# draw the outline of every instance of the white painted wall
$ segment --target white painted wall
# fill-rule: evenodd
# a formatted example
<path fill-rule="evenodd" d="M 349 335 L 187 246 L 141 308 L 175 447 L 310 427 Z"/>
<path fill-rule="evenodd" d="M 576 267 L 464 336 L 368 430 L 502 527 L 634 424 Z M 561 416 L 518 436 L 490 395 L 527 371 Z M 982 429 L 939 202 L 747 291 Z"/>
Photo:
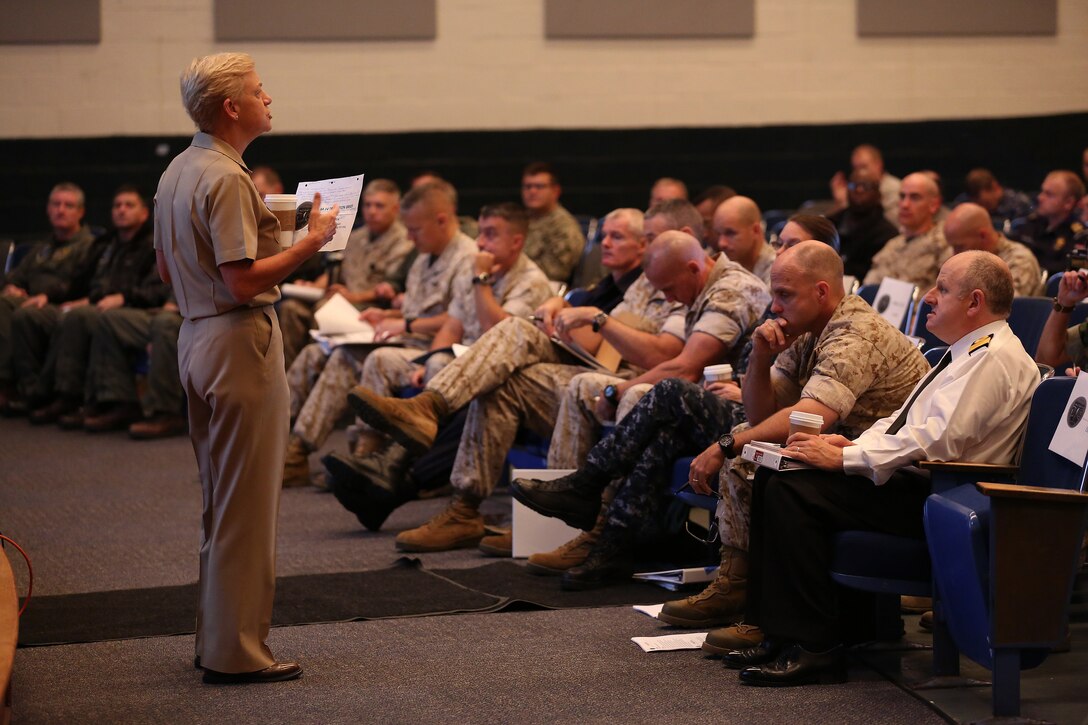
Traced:
<path fill-rule="evenodd" d="M 176 78 L 191 57 L 234 48 L 251 52 L 273 100 L 274 126 L 278 133 L 371 132 L 484 129 L 721 126 L 1044 115 L 1088 110 L 1088 1 L 1059 0 L 1059 34 L 1055 37 L 857 39 L 854 0 L 756 0 L 756 36 L 750 40 L 602 41 L 545 41 L 542 0 L 438 0 L 438 38 L 432 42 L 216 45 L 212 38 L 212 0 L 102 0 L 102 44 L 95 46 L 0 46 L 0 138 L 186 134 L 193 129 L 180 104 Z M 320 11 L 320 3 L 302 4 L 300 12 Z"/>

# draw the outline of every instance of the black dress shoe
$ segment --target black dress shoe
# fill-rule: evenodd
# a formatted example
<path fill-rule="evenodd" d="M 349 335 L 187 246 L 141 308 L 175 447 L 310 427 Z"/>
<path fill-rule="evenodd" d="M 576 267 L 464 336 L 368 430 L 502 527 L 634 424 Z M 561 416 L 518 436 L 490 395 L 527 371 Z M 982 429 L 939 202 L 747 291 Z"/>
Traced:
<path fill-rule="evenodd" d="M 78 402 L 65 397 L 58 397 L 48 404 L 34 409 L 30 412 L 29 420 L 32 425 L 45 425 L 54 423 L 63 415 L 70 413 L 78 408 Z"/>
<path fill-rule="evenodd" d="M 601 493 L 604 487 L 599 487 L 579 472 L 548 481 L 520 478 L 510 482 L 510 492 L 514 498 L 534 511 L 553 518 L 558 518 L 570 526 L 584 530 L 591 530 L 595 524 L 601 509 Z"/>
<path fill-rule="evenodd" d="M 793 645 L 783 651 L 777 659 L 761 666 L 749 667 L 740 671 L 739 678 L 742 684 L 758 686 L 795 686 L 809 684 L 835 684 L 847 682 L 844 649 L 841 644 L 823 652 L 809 652 L 799 645 Z"/>
<path fill-rule="evenodd" d="M 115 403 L 99 415 L 88 415 L 84 422 L 84 430 L 91 432 L 104 432 L 120 430 L 126 430 L 133 423 L 142 419 L 142 412 L 138 405 L 131 403 Z"/>
<path fill-rule="evenodd" d="M 740 650 L 733 650 L 722 656 L 723 664 L 730 669 L 742 670 L 746 668 L 762 665 L 773 661 L 778 657 L 781 651 L 781 645 L 765 638 L 761 643 L 753 647 Z"/>
<path fill-rule="evenodd" d="M 393 475 L 403 479 L 406 465 L 388 467 L 383 460 L 370 460 L 382 455 L 378 453 L 361 462 L 343 454 L 331 453 L 321 459 L 328 475 L 327 482 L 329 488 L 342 506 L 356 515 L 359 522 L 370 531 L 378 531 L 386 519 L 393 511 L 412 497 L 401 493 L 395 481 L 390 481 L 386 476 Z"/>
<path fill-rule="evenodd" d="M 280 662 L 258 671 L 242 673 L 223 673 L 208 669 L 204 670 L 203 680 L 204 684 L 242 684 L 280 682 L 296 679 L 302 675 L 302 668 L 299 664 L 292 662 Z"/>

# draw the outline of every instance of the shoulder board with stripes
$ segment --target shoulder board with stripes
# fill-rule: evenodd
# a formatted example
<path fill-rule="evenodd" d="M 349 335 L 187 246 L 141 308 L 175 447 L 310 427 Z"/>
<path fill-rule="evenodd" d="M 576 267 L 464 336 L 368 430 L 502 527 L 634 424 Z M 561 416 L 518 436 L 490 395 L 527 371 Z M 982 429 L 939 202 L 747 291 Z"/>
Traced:
<path fill-rule="evenodd" d="M 971 354 L 980 349 L 987 347 L 993 338 L 992 334 L 981 337 L 972 343 L 967 354 Z"/>

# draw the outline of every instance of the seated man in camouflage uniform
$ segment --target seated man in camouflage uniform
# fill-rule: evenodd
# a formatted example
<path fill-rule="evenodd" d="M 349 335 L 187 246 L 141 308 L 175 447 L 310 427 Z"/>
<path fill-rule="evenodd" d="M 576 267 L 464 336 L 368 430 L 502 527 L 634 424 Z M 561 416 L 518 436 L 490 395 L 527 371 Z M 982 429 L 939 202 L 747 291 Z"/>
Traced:
<path fill-rule="evenodd" d="M 478 505 L 490 494 L 500 474 L 504 458 L 519 423 L 526 422 L 534 431 L 546 435 L 554 425 L 558 436 L 565 423 L 560 414 L 570 382 L 582 369 L 574 366 L 540 363 L 519 370 L 497 388 L 466 392 L 486 392 L 471 403 L 478 414 L 468 420 L 452 478 L 456 495 L 448 510 L 420 528 L 400 533 L 396 545 L 407 551 L 434 551 L 474 545 L 482 539 L 484 528 Z M 721 353 L 720 341 L 710 334 L 693 335 L 695 320 L 685 318 L 681 307 L 673 314 L 667 302 L 693 302 L 729 271 L 730 282 L 745 284 L 748 277 L 757 290 L 762 283 L 727 260 L 719 268 L 690 233 L 665 232 L 647 250 L 645 280 L 658 291 L 650 300 L 661 300 L 652 306 L 671 311 L 666 320 L 659 314 L 654 322 L 660 331 L 653 332 L 624 324 L 619 311 L 610 316 L 578 309 L 558 318 L 556 327 L 562 332 L 592 325 L 628 360 L 647 370 L 629 369 L 622 374 L 647 380 L 694 363 L 701 369 L 705 356 Z M 436 424 L 466 399 L 452 384 L 444 391 L 429 390 L 409 403 L 377 398 L 352 391 L 353 402 L 363 418 L 397 436 L 406 444 L 424 447 L 433 439 Z M 555 446 L 554 437 L 549 452 L 549 467 L 569 467 L 587 448 Z M 543 356 L 552 348 L 546 338 L 528 327 L 515 343 L 518 347 L 539 344 Z M 769 297 L 764 289 L 757 304 L 761 310 Z M 707 310 L 707 322 L 721 311 L 715 308 Z"/>
<path fill-rule="evenodd" d="M 452 299 L 455 276 L 477 251 L 476 244 L 460 231 L 456 213 L 456 193 L 449 184 L 442 182 L 421 185 L 405 195 L 402 204 L 408 234 L 419 252 L 408 276 L 403 304 L 399 310 L 368 309 L 360 316 L 373 325 L 377 340 L 400 335 L 403 347 L 415 350 L 415 356 L 426 351 L 435 335 L 448 318 L 447 309 Z M 309 485 L 308 454 L 322 445 L 347 407 L 345 395 L 359 380 L 366 357 L 373 349 L 369 346 L 344 345 L 337 347 L 328 356 L 319 344 L 305 347 L 287 372 L 291 396 L 290 411 L 294 423 L 287 453 L 284 477 L 285 485 Z"/>
<path fill-rule="evenodd" d="M 955 255 L 968 250 L 986 251 L 996 255 L 1005 261 L 1013 276 L 1015 295 L 1020 296 L 1031 296 L 1042 293 L 1041 271 L 1037 259 L 1029 248 L 1018 242 L 1012 242 L 992 226 L 989 214 L 984 208 L 974 203 L 967 202 L 954 207 L 945 221 L 944 234 Z"/>
<path fill-rule="evenodd" d="M 84 266 L 84 272 L 89 277 L 85 297 L 63 304 L 63 313 L 48 337 L 48 352 L 43 360 L 36 358 L 34 351 L 39 350 L 48 330 L 33 324 L 33 319 L 17 317 L 15 327 L 16 355 L 28 354 L 35 357 L 28 364 L 40 369 L 34 394 L 41 404 L 30 415 L 32 424 L 54 423 L 61 416 L 75 412 L 84 401 L 92 341 L 105 313 L 114 309 L 160 307 L 169 295 L 169 287 L 161 281 L 156 267 L 149 208 L 139 190 L 130 185 L 123 185 L 114 193 L 111 214 L 113 228 L 95 242 Z"/>
<path fill-rule="evenodd" d="M 941 265 L 951 256 L 951 251 L 936 220 L 941 204 L 939 186 L 926 172 L 915 172 L 904 178 L 899 190 L 898 220 L 902 233 L 888 241 L 873 257 L 871 266 L 862 284 L 879 284 L 886 276 L 912 283 L 922 290 L 929 290 L 934 284 Z"/>
<path fill-rule="evenodd" d="M 484 386 L 504 382 L 518 370 L 540 362 L 560 363 L 561 358 L 548 338 L 556 333 L 554 323 L 557 318 L 575 314 L 576 308 L 585 308 L 590 316 L 614 310 L 642 276 L 642 259 L 645 251 L 644 218 L 641 210 L 624 208 L 611 211 L 602 222 L 602 266 L 610 272 L 598 283 L 588 288 L 575 290 L 568 297 L 552 296 L 534 312 L 538 327 L 525 320 L 513 319 L 500 322 L 463 355 L 440 380 L 453 381 L 456 375 L 467 376 L 481 385 L 471 397 L 484 394 Z M 323 459 L 330 476 L 330 486 L 340 502 L 357 516 L 362 524 L 372 530 L 378 530 L 392 510 L 419 495 L 413 473 L 390 464 L 389 457 L 399 457 L 398 446 L 391 446 L 386 454 L 363 457 L 334 453 Z M 443 423 L 435 445 L 425 456 L 444 456 L 439 440 L 451 436 L 460 441 L 465 417 L 459 414 L 451 421 Z M 571 331 L 570 336 L 589 352 L 596 353 L 603 338 L 585 326 Z M 544 338 L 529 345 L 509 345 L 525 330 L 533 330 L 532 335 Z M 445 468 L 454 464 L 457 449 L 455 444 L 446 464 L 428 461 L 434 468 Z M 464 373 L 478 365 L 487 367 L 483 375 Z M 442 393 L 441 381 L 435 378 L 427 386 Z M 649 290 L 643 281 L 635 290 Z M 628 310 L 635 301 L 633 297 L 627 305 Z M 578 371 L 577 364 L 569 368 Z"/>
<path fill-rule="evenodd" d="M 713 222 L 714 231 L 717 237 L 717 248 L 732 261 L 740 265 L 762 280 L 765 284 L 769 284 L 770 270 L 775 258 L 774 249 L 769 245 L 764 236 L 760 209 L 752 199 L 742 196 L 732 196 L 721 203 L 714 213 Z"/>
<path fill-rule="evenodd" d="M 417 363 L 418 351 L 395 347 L 379 348 L 370 354 L 363 365 L 359 386 L 378 396 L 391 396 L 403 387 L 420 387 L 455 359 L 450 346 L 462 344 L 470 347 L 486 332 L 508 318 L 524 318 L 550 297 L 551 289 L 548 278 L 522 251 L 528 220 L 524 209 L 518 204 L 505 203 L 482 207 L 478 224 L 478 243 L 480 248 L 471 265 L 466 265 L 457 275 L 447 320 L 432 340 L 429 353 L 422 365 Z M 364 424 L 353 446 L 354 454 L 362 458 L 371 457 L 387 447 L 387 437 Z M 384 465 L 393 469 L 405 469 L 408 456 L 402 446 L 394 445 L 383 454 Z"/>
<path fill-rule="evenodd" d="M 363 193 L 363 226 L 351 232 L 340 263 L 338 279 L 331 279 L 327 271 L 313 281 L 295 280 L 296 284 L 325 290 L 325 297 L 315 305 L 296 299 L 285 299 L 277 309 L 285 347 L 285 363 L 288 369 L 309 339 L 308 331 L 314 327 L 314 312 L 325 300 L 337 293 L 359 308 L 375 305 L 387 307 L 396 295 L 402 293 L 407 270 L 414 259 L 413 246 L 399 217 L 401 191 L 394 182 L 386 179 L 374 179 L 367 184 Z"/>
<path fill-rule="evenodd" d="M 81 296 L 73 286 L 93 243 L 93 236 L 89 228 L 82 222 L 85 211 L 84 192 L 70 181 L 55 185 L 50 194 L 46 209 L 52 229 L 50 240 L 30 250 L 4 281 L 0 296 L 0 413 L 7 415 L 20 415 L 28 412 L 25 398 L 30 392 L 40 368 L 31 362 L 16 368 L 12 356 L 12 326 L 14 317 L 24 318 L 38 327 L 47 326 L 50 331 L 60 317 L 59 304 Z M 22 380 L 17 391 L 16 380 Z M 39 357 L 44 357 L 44 345 Z"/>
<path fill-rule="evenodd" d="M 864 430 L 871 422 L 897 407 L 929 366 L 914 346 L 858 297 L 845 295 L 842 285 L 842 261 L 830 247 L 817 241 L 805 241 L 779 255 L 772 270 L 772 311 L 780 317 L 763 323 L 753 335 L 753 350 L 743 390 L 746 414 L 753 427 L 739 426 L 698 456 L 691 466 L 691 486 L 702 493 L 710 493 L 709 480 L 717 478 L 725 460 L 751 440 L 784 441 L 790 412 L 797 410 L 822 415 L 825 429 Z M 517 480 L 511 485 L 514 496 L 531 508 L 587 529 L 597 516 L 602 489 L 617 475 L 628 475 L 609 506 L 600 538 L 583 565 L 565 572 L 562 587 L 581 590 L 631 573 L 630 543 L 653 525 L 668 478 L 666 469 L 643 475 L 641 451 L 649 448 L 662 427 L 646 420 L 639 407 L 619 424 L 613 436 L 595 447 L 580 471 L 552 482 Z M 704 626 L 736 620 L 744 608 L 749 486 L 743 467 L 733 464 L 721 473 L 723 497 L 719 512 L 723 542 L 720 576 L 702 595 L 671 604 L 669 622 L 686 626 Z M 654 405 L 653 399 L 644 399 L 646 409 L 667 417 L 699 416 L 702 410 L 685 406 L 699 398 L 678 398 L 675 410 Z M 666 441 L 678 439 L 665 428 Z M 666 396 L 668 388 L 656 392 Z"/>
<path fill-rule="evenodd" d="M 530 226 L 525 245 L 525 254 L 537 264 L 550 279 L 560 282 L 568 281 L 581 256 L 586 240 L 576 219 L 559 202 L 561 191 L 558 178 L 553 167 L 548 163 L 537 162 L 529 164 L 524 170 L 522 177 L 522 199 L 530 217 Z"/>

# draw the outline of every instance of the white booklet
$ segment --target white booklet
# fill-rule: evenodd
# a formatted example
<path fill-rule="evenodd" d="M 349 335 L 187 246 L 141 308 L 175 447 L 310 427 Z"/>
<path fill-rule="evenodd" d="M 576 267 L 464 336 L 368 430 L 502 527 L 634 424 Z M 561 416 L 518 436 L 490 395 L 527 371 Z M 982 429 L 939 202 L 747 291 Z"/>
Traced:
<path fill-rule="evenodd" d="M 673 591 L 684 585 L 710 582 L 716 577 L 719 565 L 713 565 L 705 567 L 685 568 L 652 572 L 636 573 L 632 575 L 632 579 L 656 584 Z"/>
<path fill-rule="evenodd" d="M 812 468 L 810 465 L 789 456 L 779 444 L 759 441 L 753 441 L 743 447 L 741 455 L 743 459 L 754 463 L 760 466 L 782 471 L 808 469 Z"/>
<path fill-rule="evenodd" d="M 653 652 L 700 649 L 708 633 L 704 632 L 697 632 L 650 637 L 634 637 L 630 639 L 645 652 Z"/>
<path fill-rule="evenodd" d="M 325 293 L 325 288 L 321 287 L 288 283 L 284 283 L 279 286 L 283 297 L 299 299 L 311 303 L 321 300 Z"/>
<path fill-rule="evenodd" d="M 1085 414 L 1088 409 L 1088 375 L 1082 372 L 1077 378 L 1061 419 L 1055 430 L 1053 437 L 1049 445 L 1049 450 L 1062 456 L 1079 466 L 1083 466 L 1088 450 L 1088 418 Z"/>

